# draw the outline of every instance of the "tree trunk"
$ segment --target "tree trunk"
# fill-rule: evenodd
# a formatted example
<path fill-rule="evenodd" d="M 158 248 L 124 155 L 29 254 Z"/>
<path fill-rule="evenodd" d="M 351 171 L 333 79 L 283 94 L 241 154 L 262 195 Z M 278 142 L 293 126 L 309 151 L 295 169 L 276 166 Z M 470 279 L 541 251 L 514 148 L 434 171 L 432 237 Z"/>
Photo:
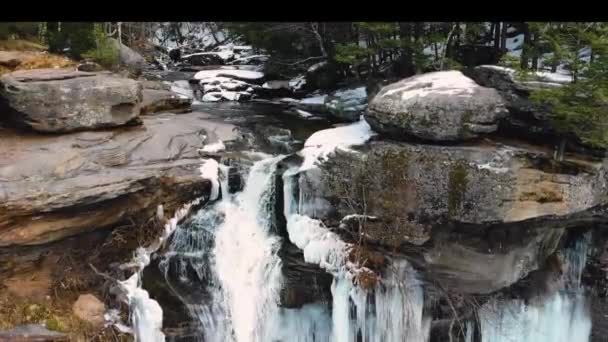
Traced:
<path fill-rule="evenodd" d="M 558 147 L 556 148 L 554 156 L 554 159 L 561 162 L 562 161 L 563 161 L 565 150 L 566 144 L 566 140 L 562 138 Z"/>
<path fill-rule="evenodd" d="M 494 24 L 494 32 L 493 30 L 494 36 L 494 46 L 495 50 L 499 50 L 500 48 L 501 27 L 501 26 L 500 22 L 498 22 Z"/>
<path fill-rule="evenodd" d="M 537 46 L 536 46 L 538 38 L 536 33 L 535 33 L 531 35 L 531 43 L 532 63 L 532 70 L 537 71 L 538 69 L 538 55 Z"/>
<path fill-rule="evenodd" d="M 529 28 L 527 23 L 523 23 L 523 29 L 524 39 L 523 43 L 521 56 L 520 61 L 520 66 L 523 70 L 527 70 L 528 68 L 530 39 L 530 35 Z"/>
<path fill-rule="evenodd" d="M 402 65 L 403 67 L 401 76 L 412 76 L 415 72 L 413 65 L 413 58 L 411 46 L 411 27 L 409 22 L 399 22 L 399 31 L 401 40 L 404 44 L 402 56 Z"/>
<path fill-rule="evenodd" d="M 121 22 L 117 22 L 117 26 L 118 38 L 119 45 L 122 45 L 122 24 Z"/>
<path fill-rule="evenodd" d="M 506 50 L 507 29 L 507 22 L 502 22 L 501 28 L 500 39 L 500 47 L 502 50 Z"/>

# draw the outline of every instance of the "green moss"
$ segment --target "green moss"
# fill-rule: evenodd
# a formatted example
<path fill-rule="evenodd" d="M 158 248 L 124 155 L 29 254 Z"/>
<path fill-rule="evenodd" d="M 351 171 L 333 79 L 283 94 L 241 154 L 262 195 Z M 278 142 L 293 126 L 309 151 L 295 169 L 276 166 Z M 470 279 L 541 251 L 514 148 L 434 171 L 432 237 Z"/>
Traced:
<path fill-rule="evenodd" d="M 53 316 L 52 317 L 46 320 L 46 327 L 50 330 L 61 332 L 66 332 L 66 329 L 63 323 L 56 318 L 58 317 Z"/>
<path fill-rule="evenodd" d="M 464 201 L 466 190 L 468 185 L 467 172 L 467 165 L 464 161 L 459 161 L 454 163 L 451 170 L 449 175 L 448 194 L 448 215 L 451 219 L 455 215 L 458 210 L 460 210 Z"/>
<path fill-rule="evenodd" d="M 461 135 L 465 135 L 467 132 L 467 124 L 471 122 L 471 119 L 474 113 L 472 111 L 468 110 L 466 111 L 464 111 L 461 117 L 461 120 L 459 130 L 460 130 L 459 134 Z"/>

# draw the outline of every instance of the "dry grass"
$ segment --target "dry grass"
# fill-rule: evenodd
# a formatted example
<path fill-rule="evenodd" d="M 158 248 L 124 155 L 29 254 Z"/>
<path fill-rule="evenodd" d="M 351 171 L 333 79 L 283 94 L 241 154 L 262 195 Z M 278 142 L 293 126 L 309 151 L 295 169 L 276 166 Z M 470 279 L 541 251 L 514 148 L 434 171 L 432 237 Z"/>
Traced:
<path fill-rule="evenodd" d="M 11 329 L 18 325 L 25 324 L 43 324 L 50 330 L 66 333 L 69 337 L 69 341 L 84 342 L 94 341 L 99 342 L 125 342 L 133 340 L 131 336 L 117 332 L 111 327 L 100 329 L 77 317 L 71 310 L 71 301 L 49 298 L 45 300 L 35 301 L 28 299 L 19 299 L 5 295 L 0 295 L 0 330 Z"/>
<path fill-rule="evenodd" d="M 64 56 L 57 55 L 44 52 L 23 52 L 27 56 L 21 59 L 23 60 L 16 65 L 0 65 L 0 75 L 19 70 L 25 70 L 49 68 L 66 68 L 75 67 L 78 63 Z"/>
<path fill-rule="evenodd" d="M 13 40 L 0 40 L 0 50 L 21 51 L 45 51 L 48 47 L 44 45 L 35 42 L 17 39 Z"/>
<path fill-rule="evenodd" d="M 52 54 L 47 54 L 45 53 L 26 60 L 18 66 L 17 66 L 16 70 L 27 70 L 31 69 L 52 68 L 58 67 L 61 68 L 74 67 L 78 64 L 76 62 L 66 57 Z"/>

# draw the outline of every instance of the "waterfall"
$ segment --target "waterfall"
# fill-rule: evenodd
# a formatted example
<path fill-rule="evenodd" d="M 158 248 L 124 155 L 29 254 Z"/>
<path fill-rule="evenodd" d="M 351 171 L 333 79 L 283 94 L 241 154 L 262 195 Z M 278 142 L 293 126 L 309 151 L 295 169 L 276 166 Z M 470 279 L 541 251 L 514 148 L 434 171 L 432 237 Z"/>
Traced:
<path fill-rule="evenodd" d="M 405 260 L 394 260 L 391 266 L 384 274 L 377 288 L 373 290 L 366 290 L 353 285 L 353 277 L 359 267 L 347 261 L 348 253 L 352 245 L 342 241 L 338 235 L 328 230 L 320 221 L 298 214 L 303 196 L 295 196 L 297 171 L 295 168 L 285 172 L 283 177 L 284 185 L 284 208 L 287 219 L 287 229 L 290 240 L 303 250 L 305 262 L 315 263 L 335 276 L 332 286 L 332 313 L 331 317 L 332 327 L 331 342 L 351 342 L 359 340 L 365 342 L 423 342 L 429 340 L 430 320 L 423 316 L 423 289 L 412 266 Z"/>
<path fill-rule="evenodd" d="M 213 268 L 218 277 L 228 318 L 231 322 L 236 342 L 271 341 L 269 334 L 278 314 L 279 293 L 281 286 L 281 260 L 277 253 L 280 247 L 280 239 L 271 233 L 272 220 L 270 207 L 274 205 L 272 189 L 276 164 L 281 158 L 277 157 L 256 162 L 252 167 L 247 178 L 245 188 L 233 199 L 228 198 L 219 204 L 224 214 L 224 222 L 216 230 L 213 254 Z"/>
<path fill-rule="evenodd" d="M 186 290 L 172 288 L 186 306 L 191 316 L 198 320 L 202 327 L 203 340 L 213 342 L 217 341 L 254 342 L 272 341 L 273 335 L 279 333 L 280 311 L 278 305 L 280 288 L 282 283 L 281 260 L 277 254 L 281 244 L 280 238 L 271 232 L 272 223 L 271 208 L 274 204 L 273 184 L 276 164 L 282 157 L 273 157 L 256 162 L 251 168 L 243 191 L 234 195 L 228 194 L 227 169 L 213 161 L 203 165 L 200 172 L 213 181 L 212 198 L 218 198 L 221 190 L 221 199 L 198 212 L 189 225 L 179 227 L 160 265 L 171 289 L 173 283 L 179 283 Z M 199 291 L 199 296 L 193 296 L 192 291 Z"/>
<path fill-rule="evenodd" d="M 590 237 L 588 233 L 584 238 L 576 242 L 575 247 L 565 250 L 563 258 L 568 266 L 564 275 L 565 283 L 561 290 L 545 299 L 539 304 L 525 304 L 522 300 L 502 301 L 493 301 L 483 306 L 480 315 L 481 316 L 482 342 L 569 342 L 573 341 L 580 342 L 589 341 L 591 329 L 591 319 L 585 292 L 581 285 L 581 275 L 586 262 Z"/>

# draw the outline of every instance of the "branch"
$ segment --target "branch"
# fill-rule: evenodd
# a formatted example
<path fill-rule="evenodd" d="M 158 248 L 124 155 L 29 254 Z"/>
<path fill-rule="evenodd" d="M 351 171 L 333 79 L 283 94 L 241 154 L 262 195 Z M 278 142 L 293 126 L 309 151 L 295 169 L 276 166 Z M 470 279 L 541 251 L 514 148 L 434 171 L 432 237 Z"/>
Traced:
<path fill-rule="evenodd" d="M 302 64 L 307 62 L 311 60 L 326 59 L 328 58 L 325 56 L 315 56 L 313 57 L 309 57 L 303 60 L 297 61 L 293 63 L 275 62 L 277 64 L 289 66 L 292 66 Z"/>

